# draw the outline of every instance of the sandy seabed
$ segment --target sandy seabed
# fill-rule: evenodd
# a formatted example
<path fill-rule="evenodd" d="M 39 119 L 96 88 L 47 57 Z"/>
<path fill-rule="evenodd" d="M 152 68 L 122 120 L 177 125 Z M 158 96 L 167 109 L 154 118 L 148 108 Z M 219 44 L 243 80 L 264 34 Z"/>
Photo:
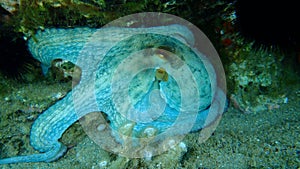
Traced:
<path fill-rule="evenodd" d="M 299 169 L 300 164 L 300 87 L 298 83 L 287 87 L 287 95 L 288 101 L 266 111 L 245 114 L 237 110 L 231 105 L 224 114 L 219 125 L 214 133 L 205 143 L 201 144 L 197 143 L 198 133 L 192 133 L 188 135 L 182 140 L 187 146 L 187 151 L 179 151 L 171 150 L 151 159 L 127 159 L 103 150 L 86 135 L 78 122 L 72 125 L 63 136 L 62 141 L 69 147 L 69 151 L 61 158 L 55 162 L 47 163 L 21 163 L 17 164 L 1 165 L 0 168 L 6 169 L 11 168 L 61 169 L 68 168 L 80 169 L 85 168 L 151 168 L 186 168 L 190 169 L 199 168 L 226 168 L 230 169 L 235 168 L 239 169 L 248 168 L 276 168 Z M 0 140 L 1 158 L 6 157 L 36 153 L 36 152 L 29 144 L 29 137 L 30 127 L 39 113 L 46 109 L 64 96 L 70 88 L 70 83 L 65 83 L 49 82 L 45 79 L 36 80 L 29 83 L 19 83 L 14 80 L 9 80 L 1 77 L 0 99 L 0 110 L 1 116 L 0 127 Z"/>

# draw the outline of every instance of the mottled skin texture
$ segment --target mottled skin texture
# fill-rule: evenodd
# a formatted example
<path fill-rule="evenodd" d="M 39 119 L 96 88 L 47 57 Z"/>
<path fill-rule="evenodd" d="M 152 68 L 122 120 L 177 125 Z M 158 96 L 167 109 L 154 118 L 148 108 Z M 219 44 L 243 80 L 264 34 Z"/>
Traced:
<path fill-rule="evenodd" d="M 176 125 L 184 125 L 193 127 L 193 130 L 199 130 L 203 125 L 203 121 L 206 117 L 211 98 L 210 88 L 211 82 L 204 66 L 201 60 L 197 60 L 197 54 L 186 56 L 192 52 L 185 48 L 177 49 L 173 45 L 180 42 L 182 46 L 188 46 L 193 44 L 193 37 L 189 31 L 184 27 L 177 25 L 170 25 L 170 26 L 147 28 L 106 28 L 101 30 L 87 28 L 65 29 L 52 29 L 39 32 L 36 36 L 37 42 L 32 39 L 29 42 L 29 49 L 34 57 L 40 61 L 44 66 L 44 71 L 51 65 L 51 61 L 58 58 L 71 61 L 82 69 L 82 75 L 80 83 L 69 93 L 62 99 L 49 108 L 38 117 L 31 128 L 30 139 L 31 144 L 40 154 L 13 157 L 4 159 L 0 159 L 0 164 L 24 162 L 48 162 L 56 160 L 66 152 L 66 147 L 59 142 L 58 140 L 66 130 L 69 127 L 80 118 L 88 113 L 98 111 L 102 111 L 106 113 L 111 123 L 112 128 L 117 129 L 127 124 L 128 120 L 121 115 L 113 105 L 111 86 L 114 76 L 114 72 L 118 67 L 120 60 L 124 60 L 131 53 L 137 49 L 152 48 L 157 48 L 162 45 L 164 50 L 169 45 L 179 56 L 188 66 L 196 79 L 196 83 L 201 101 L 196 104 L 199 115 L 195 118 L 198 125 L 194 125 L 194 121 L 190 123 L 188 115 Z M 146 123 L 137 123 L 132 134 L 137 135 L 148 125 L 154 126 L 161 133 L 173 123 L 176 114 L 181 110 L 180 104 L 180 90 L 174 78 L 170 76 L 168 71 L 173 68 L 179 70 L 184 67 L 182 63 L 177 61 L 170 55 L 159 49 L 159 51 L 147 51 L 143 59 L 167 72 L 160 72 L 165 75 L 160 77 L 163 82 L 158 82 L 155 77 L 156 73 L 155 69 L 146 70 L 136 76 L 133 80 L 133 86 L 129 86 L 133 102 L 140 106 L 139 108 L 143 109 L 143 105 L 148 105 L 149 100 L 144 99 L 154 88 L 158 89 L 165 94 L 167 102 L 167 106 L 162 117 Z M 148 42 L 147 36 L 138 36 L 137 33 L 146 33 L 161 34 L 152 36 Z M 185 131 L 175 130 L 170 134 L 181 134 Z M 173 38 L 164 40 L 163 34 Z M 133 35 L 137 35 L 134 39 L 125 40 Z M 125 98 L 120 97 L 118 101 L 125 102 Z M 194 100 L 190 100 L 185 104 L 193 104 Z M 124 42 L 119 43 L 120 39 L 125 39 Z M 181 77 L 189 79 L 189 75 L 185 76 Z M 123 87 L 121 81 L 120 84 L 115 84 Z M 187 95 L 192 96 L 193 92 Z M 186 93 L 190 90 L 186 88 Z"/>

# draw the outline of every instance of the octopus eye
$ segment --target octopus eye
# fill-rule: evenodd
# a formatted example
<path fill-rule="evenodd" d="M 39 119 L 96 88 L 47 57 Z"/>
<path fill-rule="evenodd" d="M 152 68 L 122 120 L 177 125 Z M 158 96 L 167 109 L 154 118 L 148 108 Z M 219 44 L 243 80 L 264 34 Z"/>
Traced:
<path fill-rule="evenodd" d="M 156 71 L 156 72 L 155 76 L 157 80 L 164 81 L 168 81 L 168 74 L 165 69 L 162 68 L 158 68 Z"/>

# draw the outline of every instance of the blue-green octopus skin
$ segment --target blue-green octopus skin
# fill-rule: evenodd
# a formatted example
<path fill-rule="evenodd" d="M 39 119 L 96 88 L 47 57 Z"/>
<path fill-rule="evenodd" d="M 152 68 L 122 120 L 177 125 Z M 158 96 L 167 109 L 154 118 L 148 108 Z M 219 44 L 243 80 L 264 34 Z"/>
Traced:
<path fill-rule="evenodd" d="M 181 69 L 184 62 L 189 67 L 190 71 L 194 77 L 200 98 L 197 107 L 197 113 L 194 119 L 190 119 L 188 115 L 176 124 L 179 126 L 192 126 L 191 131 L 196 131 L 202 128 L 209 109 L 212 97 L 211 94 L 211 86 L 214 86 L 216 82 L 210 78 L 202 60 L 198 57 L 205 57 L 200 53 L 196 53 L 189 48 L 194 42 L 193 35 L 186 27 L 178 25 L 165 26 L 145 28 L 121 28 L 115 27 L 98 29 L 86 28 L 52 29 L 48 29 L 39 32 L 34 36 L 37 41 L 31 38 L 28 42 L 28 46 L 34 58 L 38 59 L 45 67 L 49 67 L 54 59 L 61 59 L 70 61 L 74 63 L 82 69 L 82 76 L 79 84 L 61 100 L 57 102 L 41 114 L 35 121 L 32 126 L 30 136 L 30 142 L 33 148 L 39 151 L 39 154 L 29 155 L 0 159 L 0 164 L 4 164 L 26 162 L 48 162 L 53 161 L 61 157 L 66 151 L 66 146 L 58 141 L 66 130 L 69 127 L 79 119 L 90 112 L 105 112 L 110 123 L 110 126 L 117 131 L 130 121 L 120 114 L 113 103 L 111 85 L 114 73 L 121 61 L 126 59 L 129 55 L 135 51 L 151 47 L 156 48 L 163 46 L 164 49 L 169 47 L 182 59 L 182 63 L 174 61 L 169 58 L 161 59 L 149 51 L 149 56 L 144 56 L 146 60 L 159 67 L 164 67 L 168 73 L 168 69 Z M 170 74 L 167 82 L 160 82 L 158 87 L 155 78 L 155 69 L 146 69 L 135 76 L 129 86 L 129 94 L 132 98 L 135 108 L 141 111 L 148 108 L 151 101 L 148 97 L 154 87 L 159 89 L 166 99 L 166 107 L 163 113 L 158 118 L 148 122 L 140 123 L 136 122 L 131 135 L 138 137 L 141 132 L 148 126 L 156 128 L 158 133 L 162 133 L 172 126 L 178 115 L 182 108 L 181 103 L 180 88 L 175 79 Z M 169 135 L 183 134 L 183 131 L 174 129 Z M 127 101 L 121 97 L 116 99 L 121 102 Z M 194 104 L 192 100 L 188 100 L 186 104 Z M 195 93 L 189 93 L 191 97 Z M 189 92 L 189 88 L 184 91 Z M 88 92 L 92 90 L 96 92 Z"/>

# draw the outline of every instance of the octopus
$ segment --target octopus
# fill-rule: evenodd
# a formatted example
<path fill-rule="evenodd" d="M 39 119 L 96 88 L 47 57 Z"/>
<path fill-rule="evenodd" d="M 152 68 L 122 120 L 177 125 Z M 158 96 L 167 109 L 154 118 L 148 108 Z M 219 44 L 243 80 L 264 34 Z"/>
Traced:
<path fill-rule="evenodd" d="M 110 129 L 110 138 L 103 141 L 108 143 L 114 140 L 114 151 L 130 157 L 144 157 L 146 153 L 156 154 L 169 148 L 164 143 L 165 139 L 184 135 L 190 132 L 205 131 L 221 118 L 223 109 L 212 105 L 213 101 L 217 100 L 219 105 L 224 105 L 221 98 L 225 95 L 218 87 L 215 73 L 206 56 L 193 47 L 194 40 L 191 32 L 187 27 L 177 24 L 170 25 L 139 28 L 117 27 L 107 27 L 98 29 L 85 27 L 75 28 L 52 28 L 37 32 L 34 39 L 28 40 L 28 47 L 33 56 L 43 64 L 43 72 L 47 72 L 53 61 L 57 59 L 74 63 L 81 71 L 80 82 L 63 98 L 43 112 L 33 123 L 30 134 L 30 145 L 41 153 L 36 154 L 12 157 L 0 159 L 0 164 L 27 162 L 50 162 L 58 159 L 66 153 L 67 149 L 59 140 L 64 132 L 74 123 L 91 112 L 102 112 L 106 116 L 101 120 L 105 125 L 88 126 L 92 128 L 98 128 L 100 133 L 106 125 Z"/>

